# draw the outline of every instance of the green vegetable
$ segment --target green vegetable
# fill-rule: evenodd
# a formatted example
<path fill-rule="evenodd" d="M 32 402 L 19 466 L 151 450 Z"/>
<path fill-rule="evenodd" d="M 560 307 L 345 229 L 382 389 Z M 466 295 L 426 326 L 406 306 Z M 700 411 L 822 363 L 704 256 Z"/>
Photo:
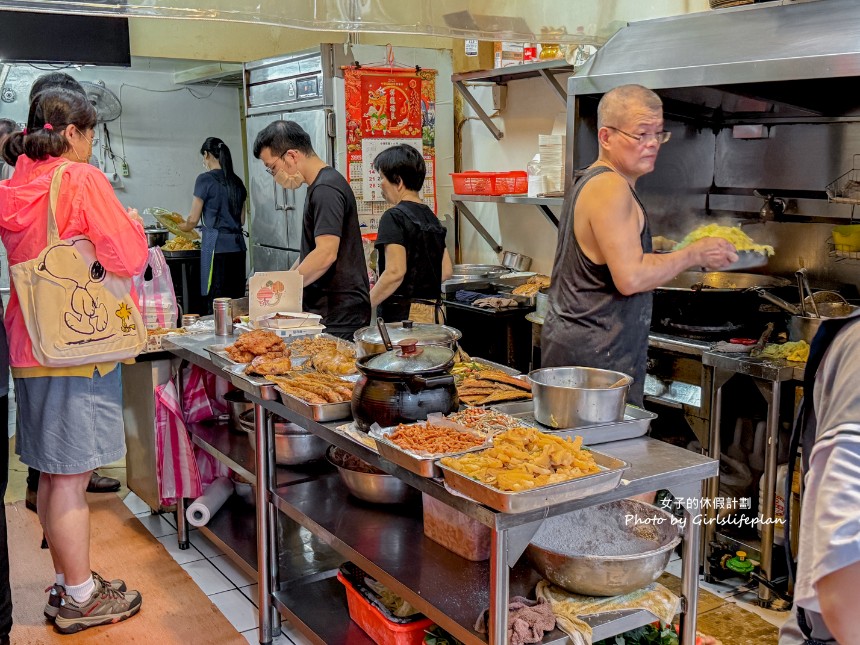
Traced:
<path fill-rule="evenodd" d="M 616 636 L 610 639 L 604 639 L 593 644 L 595 645 L 679 645 L 679 640 L 678 635 L 671 626 L 665 626 L 660 629 L 652 625 L 647 625 L 624 633 Z"/>

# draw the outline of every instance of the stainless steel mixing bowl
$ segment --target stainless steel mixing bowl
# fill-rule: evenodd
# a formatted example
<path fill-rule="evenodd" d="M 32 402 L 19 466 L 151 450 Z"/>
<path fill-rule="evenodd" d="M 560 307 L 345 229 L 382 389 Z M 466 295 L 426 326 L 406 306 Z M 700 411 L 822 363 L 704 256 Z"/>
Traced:
<path fill-rule="evenodd" d="M 633 378 L 620 372 L 593 368 L 575 367 L 555 367 L 535 370 L 529 373 L 535 407 L 535 418 L 539 423 L 554 428 L 572 428 L 600 423 L 618 421 L 623 418 L 627 394 Z"/>
<path fill-rule="evenodd" d="M 625 535 L 629 536 L 629 549 L 625 549 L 624 539 L 612 542 L 612 551 L 624 555 L 596 555 L 592 553 L 573 553 L 577 548 L 566 549 L 557 547 L 552 549 L 541 546 L 541 539 L 546 540 L 547 531 L 552 531 L 554 523 L 565 522 L 564 527 L 570 521 L 561 516 L 546 519 L 526 550 L 527 559 L 539 573 L 556 585 L 573 593 L 595 596 L 613 596 L 626 594 L 645 587 L 660 576 L 668 564 L 674 549 L 680 542 L 680 527 L 672 522 L 672 516 L 663 510 L 634 500 L 625 499 L 576 511 L 568 515 L 577 515 L 576 525 L 587 526 L 594 523 L 577 514 L 589 513 L 604 523 L 620 520 L 624 523 Z M 643 551 L 625 553 L 625 550 L 641 549 L 643 541 L 653 543 L 653 548 Z M 646 524 L 636 524 L 633 520 L 625 522 L 627 516 L 652 521 Z M 571 538 L 573 544 L 577 539 Z"/>

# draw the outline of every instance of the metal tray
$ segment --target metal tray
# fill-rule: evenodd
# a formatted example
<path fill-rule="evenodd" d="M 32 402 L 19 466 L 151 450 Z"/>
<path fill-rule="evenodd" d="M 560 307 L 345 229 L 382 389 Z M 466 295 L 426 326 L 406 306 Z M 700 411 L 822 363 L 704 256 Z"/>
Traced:
<path fill-rule="evenodd" d="M 226 345 L 211 345 L 204 348 L 209 354 L 212 361 L 215 366 L 222 369 L 230 370 L 234 367 L 239 366 L 245 367 L 248 363 L 239 363 L 231 359 L 225 350 Z"/>
<path fill-rule="evenodd" d="M 522 373 L 514 368 L 507 366 L 485 359 L 477 357 L 472 357 L 471 361 L 491 368 L 502 372 L 510 376 L 520 376 Z"/>
<path fill-rule="evenodd" d="M 351 418 L 351 401 L 339 403 L 313 404 L 307 402 L 286 392 L 276 385 L 275 389 L 278 393 L 284 406 L 290 410 L 321 423 L 326 422 L 342 420 Z"/>
<path fill-rule="evenodd" d="M 536 293 L 531 296 L 513 294 L 513 289 L 528 281 L 529 277 L 524 277 L 517 281 L 512 280 L 510 281 L 496 280 L 489 282 L 490 286 L 494 287 L 500 295 L 516 300 L 522 306 L 532 307 L 536 306 Z"/>
<path fill-rule="evenodd" d="M 566 481 L 521 492 L 505 492 L 477 481 L 440 463 L 437 466 L 443 471 L 445 484 L 453 490 L 469 497 L 473 500 L 500 512 L 515 514 L 543 508 L 613 490 L 619 485 L 624 471 L 630 466 L 627 462 L 596 451 L 591 451 L 597 465 L 601 468 L 601 472 Z"/>
<path fill-rule="evenodd" d="M 645 435 L 649 431 L 651 422 L 657 418 L 656 414 L 632 405 L 626 406 L 624 419 L 620 421 L 563 429 L 553 429 L 542 425 L 535 420 L 533 401 L 524 401 L 520 402 L 501 403 L 490 407 L 496 411 L 508 414 L 519 419 L 526 425 L 537 428 L 546 433 L 566 437 L 582 436 L 584 445 L 592 445 L 634 438 Z"/>
<path fill-rule="evenodd" d="M 370 436 L 375 440 L 378 453 L 386 459 L 417 475 L 429 478 L 437 478 L 442 476 L 442 471 L 435 461 L 443 457 L 456 456 L 485 449 L 490 447 L 490 440 L 486 441 L 484 445 L 463 451 L 448 453 L 442 453 L 425 457 L 406 451 L 387 439 L 385 435 L 389 434 L 394 428 L 383 428 L 381 432 L 371 431 Z"/>

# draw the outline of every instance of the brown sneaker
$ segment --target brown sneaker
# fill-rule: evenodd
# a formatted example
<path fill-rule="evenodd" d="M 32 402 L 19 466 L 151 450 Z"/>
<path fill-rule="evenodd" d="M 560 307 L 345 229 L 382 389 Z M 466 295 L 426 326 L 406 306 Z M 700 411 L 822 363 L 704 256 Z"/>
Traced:
<path fill-rule="evenodd" d="M 142 601 L 141 594 L 137 591 L 121 592 L 107 585 L 102 578 L 94 579 L 96 589 L 92 595 L 86 600 L 81 603 L 76 602 L 72 596 L 64 593 L 61 597 L 61 606 L 55 622 L 56 627 L 59 632 L 65 634 L 76 633 L 85 629 L 96 626 L 116 623 L 127 619 L 135 615 L 140 609 Z"/>
<path fill-rule="evenodd" d="M 45 606 L 44 611 L 44 616 L 50 620 L 54 620 L 59 612 L 61 604 L 61 597 L 65 592 L 65 588 L 61 585 L 55 584 L 45 590 L 49 594 L 48 601 Z M 100 580 L 107 585 L 121 592 L 126 592 L 126 585 L 124 581 L 120 579 L 105 581 L 97 572 L 93 571 L 92 573 L 94 580 Z"/>

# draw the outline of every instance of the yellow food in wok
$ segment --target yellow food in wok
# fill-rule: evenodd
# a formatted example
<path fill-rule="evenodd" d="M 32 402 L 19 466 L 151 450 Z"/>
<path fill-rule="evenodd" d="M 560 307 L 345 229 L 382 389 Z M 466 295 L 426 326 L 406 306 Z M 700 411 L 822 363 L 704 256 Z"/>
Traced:
<path fill-rule="evenodd" d="M 162 249 L 166 251 L 186 251 L 199 250 L 200 247 L 199 242 L 190 240 L 180 237 L 175 237 L 162 246 Z"/>
<path fill-rule="evenodd" d="M 759 253 L 763 255 L 774 256 L 774 248 L 769 245 L 763 245 L 755 243 L 751 238 L 738 227 L 724 226 L 716 224 L 708 224 L 695 229 L 686 236 L 681 242 L 676 245 L 674 250 L 679 250 L 701 239 L 708 237 L 715 237 L 725 239 L 735 246 L 738 251 L 749 251 Z"/>

